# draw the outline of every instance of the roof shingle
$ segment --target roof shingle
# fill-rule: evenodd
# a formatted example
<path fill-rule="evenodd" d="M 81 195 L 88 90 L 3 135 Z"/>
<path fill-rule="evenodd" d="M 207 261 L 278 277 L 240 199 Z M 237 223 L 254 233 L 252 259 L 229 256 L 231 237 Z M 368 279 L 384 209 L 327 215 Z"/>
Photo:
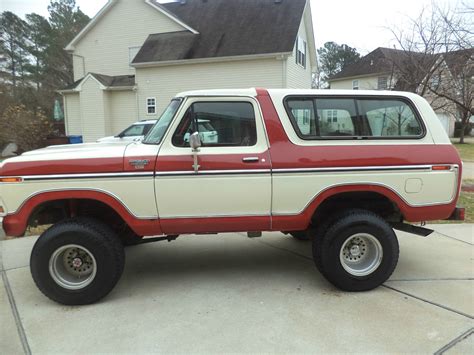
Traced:
<path fill-rule="evenodd" d="M 133 63 L 142 63 L 191 59 L 292 52 L 307 0 L 283 0 L 279 2 L 272 0 L 187 0 L 183 6 L 180 2 L 160 4 L 187 24 L 200 33 L 194 34 L 188 31 L 154 34 L 150 35 L 133 61 Z"/>

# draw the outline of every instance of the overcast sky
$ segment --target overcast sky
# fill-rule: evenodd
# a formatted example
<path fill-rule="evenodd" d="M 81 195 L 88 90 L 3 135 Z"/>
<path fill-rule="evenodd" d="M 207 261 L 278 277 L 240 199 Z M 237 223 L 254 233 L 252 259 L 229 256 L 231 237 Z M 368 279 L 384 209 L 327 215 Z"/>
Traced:
<path fill-rule="evenodd" d="M 334 41 L 340 44 L 344 43 L 357 48 L 363 55 L 380 46 L 393 47 L 392 34 L 385 28 L 392 25 L 402 26 L 407 17 L 416 17 L 423 7 L 427 7 L 434 1 L 444 6 L 454 7 L 462 1 L 474 7 L 474 0 L 311 0 L 316 44 L 318 48 L 328 41 Z M 35 12 L 47 17 L 47 7 L 50 0 L 0 0 L 0 11 L 8 10 L 22 16 L 28 13 Z M 103 0 L 75 0 L 82 10 L 91 17 L 108 1 Z"/>

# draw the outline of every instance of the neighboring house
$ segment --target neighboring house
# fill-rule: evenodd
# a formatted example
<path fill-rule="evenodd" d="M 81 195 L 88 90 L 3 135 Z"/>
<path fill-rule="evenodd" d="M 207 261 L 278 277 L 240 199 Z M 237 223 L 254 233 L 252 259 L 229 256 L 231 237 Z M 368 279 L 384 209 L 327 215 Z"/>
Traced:
<path fill-rule="evenodd" d="M 109 0 L 105 6 L 71 42 L 66 48 L 73 57 L 75 83 L 60 91 L 64 97 L 66 131 L 68 135 L 82 135 L 86 142 L 94 141 L 98 138 L 117 133 L 137 120 L 157 118 L 173 96 L 180 91 L 199 89 L 260 87 L 279 88 L 311 88 L 312 74 L 316 69 L 316 52 L 309 0 L 190 0 L 167 3 L 159 3 L 153 0 Z"/>
<path fill-rule="evenodd" d="M 412 52 L 408 54 L 401 50 L 380 47 L 371 52 L 329 79 L 330 89 L 376 90 L 408 90 L 420 93 L 420 84 L 428 80 L 427 85 L 438 85 L 446 75 L 456 75 L 456 68 L 459 64 L 460 51 L 433 56 Z M 457 109 L 453 103 L 434 95 L 428 90 L 424 90 L 423 96 L 430 102 L 449 136 L 453 136 L 455 123 L 458 116 Z M 416 78 L 417 74 L 422 72 L 413 67 L 413 62 L 418 62 L 433 68 L 433 72 L 430 78 L 421 77 Z M 405 73 L 412 73 L 411 83 L 404 82 L 397 68 L 408 68 Z"/>

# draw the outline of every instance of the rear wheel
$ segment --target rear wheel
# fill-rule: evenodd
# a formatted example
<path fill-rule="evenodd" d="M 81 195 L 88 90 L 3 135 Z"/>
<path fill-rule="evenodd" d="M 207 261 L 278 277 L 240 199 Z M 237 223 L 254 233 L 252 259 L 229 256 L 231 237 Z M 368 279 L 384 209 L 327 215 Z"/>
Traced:
<path fill-rule="evenodd" d="M 372 289 L 380 285 L 388 279 L 393 272 L 398 261 L 399 251 L 398 241 L 393 230 L 383 219 L 371 212 L 360 210 L 351 210 L 341 215 L 338 219 L 328 226 L 323 235 L 313 241 L 313 257 L 316 265 L 326 279 L 340 289 L 348 291 L 363 291 Z"/>
<path fill-rule="evenodd" d="M 78 305 L 94 303 L 107 295 L 113 288 L 118 281 L 124 268 L 125 256 L 123 247 L 119 239 L 109 227 L 96 220 L 85 218 L 74 218 L 55 225 L 42 234 L 35 244 L 31 256 L 30 267 L 33 278 L 38 288 L 48 297 L 57 302 L 68 305 Z"/>

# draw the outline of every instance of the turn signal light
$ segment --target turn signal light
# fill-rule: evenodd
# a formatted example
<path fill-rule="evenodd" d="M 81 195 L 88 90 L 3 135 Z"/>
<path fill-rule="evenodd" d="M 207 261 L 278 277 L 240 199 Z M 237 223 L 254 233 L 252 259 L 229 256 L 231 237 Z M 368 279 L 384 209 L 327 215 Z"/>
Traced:
<path fill-rule="evenodd" d="M 449 165 L 434 165 L 436 166 L 432 166 L 432 170 L 435 171 L 450 170 L 451 168 L 451 166 Z"/>
<path fill-rule="evenodd" d="M 23 178 L 19 177 L 2 177 L 4 178 L 0 178 L 0 182 L 3 183 L 19 183 L 23 181 Z"/>

